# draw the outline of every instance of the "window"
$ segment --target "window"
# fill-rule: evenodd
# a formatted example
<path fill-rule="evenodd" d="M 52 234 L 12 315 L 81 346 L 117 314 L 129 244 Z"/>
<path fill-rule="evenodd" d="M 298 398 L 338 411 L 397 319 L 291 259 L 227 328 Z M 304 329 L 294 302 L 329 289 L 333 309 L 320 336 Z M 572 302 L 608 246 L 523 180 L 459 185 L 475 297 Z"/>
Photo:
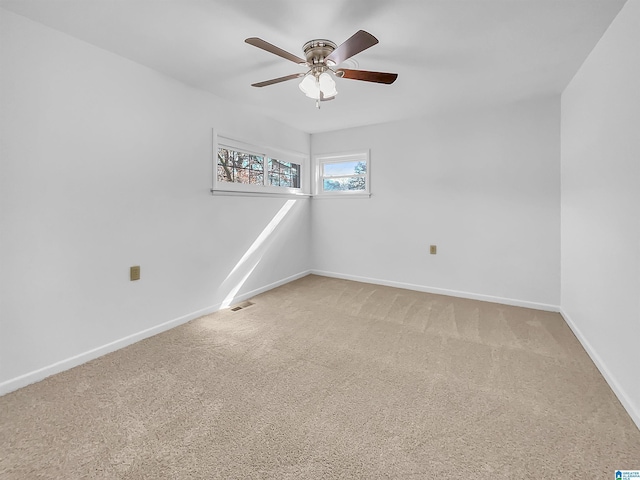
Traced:
<path fill-rule="evenodd" d="M 269 184 L 275 186 L 280 186 L 296 188 L 300 188 L 300 175 L 301 165 L 291 162 L 285 162 L 275 159 L 269 159 Z"/>
<path fill-rule="evenodd" d="M 261 185 L 264 184 L 264 157 L 246 152 L 237 151 L 229 148 L 219 147 L 218 151 L 217 178 L 218 182 L 224 182 Z"/>
<path fill-rule="evenodd" d="M 364 194 L 369 195 L 370 191 L 369 170 L 369 151 L 354 153 L 317 156 L 316 159 L 317 177 L 316 188 L 316 194 L 321 195 L 345 195 Z"/>
<path fill-rule="evenodd" d="M 241 142 L 222 137 L 213 137 L 217 139 L 214 146 L 215 156 L 215 172 L 212 192 L 232 192 L 301 194 L 305 183 L 302 176 L 305 158 L 300 154 L 275 150 L 271 151 L 259 152 L 260 148 Z"/>

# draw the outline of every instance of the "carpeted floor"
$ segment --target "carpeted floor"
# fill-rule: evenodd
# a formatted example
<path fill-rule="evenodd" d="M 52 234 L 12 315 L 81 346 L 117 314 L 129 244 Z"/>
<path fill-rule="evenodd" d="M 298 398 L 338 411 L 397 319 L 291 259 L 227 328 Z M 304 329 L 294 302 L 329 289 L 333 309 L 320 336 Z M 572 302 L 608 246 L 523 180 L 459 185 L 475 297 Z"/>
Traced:
<path fill-rule="evenodd" d="M 321 277 L 309 276 L 253 298 L 254 305 L 236 312 L 222 311 L 194 321 L 0 398 L 0 478 L 5 479 L 380 479 L 480 479 L 613 478 L 615 469 L 640 469 L 640 433 L 560 316 L 556 314 Z"/>

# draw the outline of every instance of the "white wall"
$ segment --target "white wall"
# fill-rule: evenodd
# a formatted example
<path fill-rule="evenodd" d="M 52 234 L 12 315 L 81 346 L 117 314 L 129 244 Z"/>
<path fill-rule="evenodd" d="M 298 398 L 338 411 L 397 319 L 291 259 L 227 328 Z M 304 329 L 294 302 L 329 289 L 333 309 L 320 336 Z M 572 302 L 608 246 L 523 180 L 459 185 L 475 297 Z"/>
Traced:
<path fill-rule="evenodd" d="M 210 195 L 212 168 L 212 127 L 232 137 L 301 152 L 309 153 L 309 135 L 228 104 L 211 95 L 186 86 L 149 69 L 1 9 L 1 82 L 0 94 L 1 161 L 0 168 L 0 394 L 217 307 L 255 266 L 237 294 L 254 291 L 309 270 L 309 200 L 295 200 L 292 206 L 283 198 L 219 197 Z M 272 219 L 285 205 L 292 207 L 265 243 L 226 281 L 227 275 Z M 142 280 L 131 283 L 128 278 L 130 265 L 141 265 Z M 104 346 L 133 335 L 123 342 Z"/>
<path fill-rule="evenodd" d="M 636 422 L 640 427 L 640 293 L 640 0 L 629 0 L 575 76 L 562 95 L 562 275 L 561 302 L 563 313 Z"/>
<path fill-rule="evenodd" d="M 558 98 L 543 98 L 506 106 L 314 135 L 311 141 L 315 154 L 371 149 L 373 196 L 369 199 L 322 199 L 289 201 L 283 198 L 211 197 L 211 128 L 231 137 L 300 152 L 309 152 L 310 136 L 181 84 L 142 66 L 0 9 L 0 134 L 0 394 L 216 308 L 233 293 L 241 298 L 314 269 L 321 273 L 553 310 L 560 302 L 560 116 Z M 636 355 L 640 329 L 640 129 L 639 62 L 640 0 L 630 0 L 564 93 L 562 107 L 562 312 L 638 424 L 640 407 L 640 361 Z M 264 229 L 286 209 L 287 213 L 264 243 L 230 275 Z M 128 282 L 128 267 L 142 265 L 142 281 Z M 438 255 L 428 255 L 428 244 L 438 244 Z"/>
<path fill-rule="evenodd" d="M 442 117 L 386 124 L 312 135 L 312 151 L 316 154 L 371 148 L 371 186 L 373 194 L 370 199 L 313 199 L 312 206 L 315 269 L 338 276 L 406 286 L 418 289 L 550 309 L 559 306 L 560 261 L 559 98 L 545 98 L 479 111 L 469 111 Z M 437 244 L 438 255 L 429 255 L 429 244 Z"/>

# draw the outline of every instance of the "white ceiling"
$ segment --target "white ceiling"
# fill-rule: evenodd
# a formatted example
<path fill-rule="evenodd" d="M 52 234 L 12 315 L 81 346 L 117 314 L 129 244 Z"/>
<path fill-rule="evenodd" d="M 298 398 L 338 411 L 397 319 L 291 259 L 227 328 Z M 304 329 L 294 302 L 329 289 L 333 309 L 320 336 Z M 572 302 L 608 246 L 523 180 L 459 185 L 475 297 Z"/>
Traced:
<path fill-rule="evenodd" d="M 215 0 L 0 0 L 0 6 L 157 70 L 182 81 L 248 107 L 310 133 L 422 116 L 429 113 L 499 102 L 509 102 L 533 96 L 560 93 L 622 7 L 624 0 Z M 299 91 L 296 80 L 261 88 L 250 87 L 252 83 L 303 71 L 303 67 L 244 43 L 244 38 L 257 36 L 303 58 L 302 45 L 313 38 L 325 38 L 340 44 L 361 28 L 377 37 L 381 43 L 353 57 L 348 68 L 399 73 L 399 79 L 392 85 L 382 85 L 338 78 L 338 95 L 334 101 L 324 103 L 321 110 Z"/>

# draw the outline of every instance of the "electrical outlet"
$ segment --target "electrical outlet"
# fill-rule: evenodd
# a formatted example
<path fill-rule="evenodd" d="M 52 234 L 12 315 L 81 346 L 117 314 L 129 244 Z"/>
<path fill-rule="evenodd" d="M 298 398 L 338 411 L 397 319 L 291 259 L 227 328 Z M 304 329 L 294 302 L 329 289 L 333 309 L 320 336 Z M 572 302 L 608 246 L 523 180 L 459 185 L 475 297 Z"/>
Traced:
<path fill-rule="evenodd" d="M 437 246 L 435 245 L 430 245 L 430 254 L 434 254 L 433 255 L 437 254 Z"/>
<path fill-rule="evenodd" d="M 130 279 L 131 281 L 135 281 L 140 279 L 140 266 L 131 266 L 130 269 Z"/>

